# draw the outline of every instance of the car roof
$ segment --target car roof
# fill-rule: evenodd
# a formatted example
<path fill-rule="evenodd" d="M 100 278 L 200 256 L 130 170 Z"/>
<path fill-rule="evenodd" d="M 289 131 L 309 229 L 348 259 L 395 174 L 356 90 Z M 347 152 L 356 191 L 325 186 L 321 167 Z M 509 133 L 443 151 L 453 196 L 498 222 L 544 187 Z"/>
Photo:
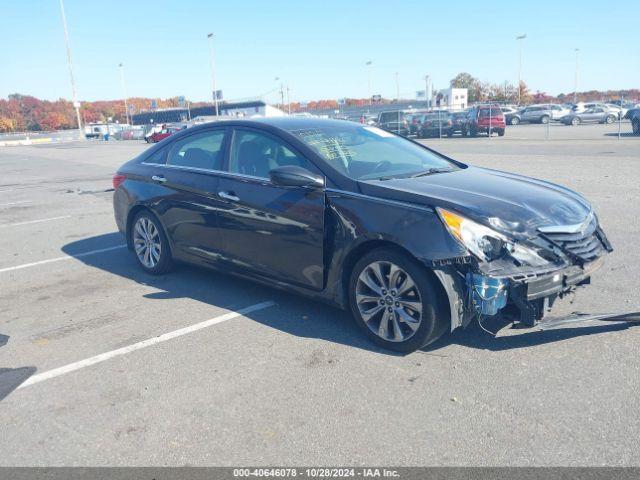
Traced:
<path fill-rule="evenodd" d="M 230 126 L 263 127 L 273 127 L 287 131 L 312 128 L 316 128 L 322 126 L 340 126 L 344 125 L 344 120 L 304 117 L 284 116 L 282 117 L 265 117 L 246 119 L 228 119 L 209 122 L 197 125 L 187 129 L 191 132 L 208 129 L 214 126 Z"/>

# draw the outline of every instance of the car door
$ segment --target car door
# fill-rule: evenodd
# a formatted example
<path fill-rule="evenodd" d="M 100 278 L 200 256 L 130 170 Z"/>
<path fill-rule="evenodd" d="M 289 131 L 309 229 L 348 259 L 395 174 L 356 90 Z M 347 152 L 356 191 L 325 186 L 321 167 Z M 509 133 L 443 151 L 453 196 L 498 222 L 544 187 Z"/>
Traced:
<path fill-rule="evenodd" d="M 587 110 L 582 114 L 582 118 L 583 122 L 590 122 L 588 123 L 598 122 L 602 120 L 603 113 L 603 109 L 595 107 Z"/>
<path fill-rule="evenodd" d="M 225 239 L 225 256 L 232 266 L 267 277 L 319 290 L 324 287 L 324 264 L 323 260 L 325 197 L 323 189 L 304 187 L 285 187 L 272 184 L 269 179 L 269 170 L 283 165 L 297 165 L 320 174 L 316 167 L 280 138 L 260 130 L 236 127 L 232 130 L 226 175 L 221 177 L 217 192 L 224 204 L 219 211 L 219 225 Z"/>
<path fill-rule="evenodd" d="M 227 128 L 212 128 L 179 138 L 166 148 L 166 159 L 162 168 L 157 170 L 151 180 L 165 187 L 166 193 L 154 207 L 158 213 L 170 239 L 176 257 L 196 257 L 213 262 L 218 259 L 223 248 L 223 239 L 218 230 L 217 212 L 222 203 L 217 195 L 219 178 L 218 174 L 223 165 L 227 139 Z"/>

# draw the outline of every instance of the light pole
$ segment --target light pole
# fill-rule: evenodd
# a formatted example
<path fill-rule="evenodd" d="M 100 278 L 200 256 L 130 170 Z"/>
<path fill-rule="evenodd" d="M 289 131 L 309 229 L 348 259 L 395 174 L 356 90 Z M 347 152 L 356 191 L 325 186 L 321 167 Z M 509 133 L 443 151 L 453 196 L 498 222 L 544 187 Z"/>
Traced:
<path fill-rule="evenodd" d="M 395 72 L 396 86 L 396 102 L 399 103 L 400 92 L 399 81 L 399 73 L 397 72 Z"/>
<path fill-rule="evenodd" d="M 579 56 L 579 48 L 574 48 L 575 54 L 575 68 L 574 89 L 574 102 L 572 103 L 577 104 L 578 79 Z"/>
<path fill-rule="evenodd" d="M 525 33 L 516 37 L 519 45 L 519 54 L 518 77 L 518 83 L 517 87 L 518 91 L 518 105 L 520 105 L 521 99 L 521 93 L 522 71 L 522 42 L 527 36 Z"/>
<path fill-rule="evenodd" d="M 430 108 L 430 103 L 429 99 L 430 99 L 429 89 L 430 75 L 426 75 L 425 78 L 425 100 L 427 103 L 427 108 Z"/>
<path fill-rule="evenodd" d="M 71 53 L 68 35 L 67 25 L 63 2 L 63 0 L 60 0 L 60 6 L 62 19 L 65 38 L 66 49 L 72 92 L 73 105 L 75 109 L 80 139 L 84 138 L 80 113 L 79 109 L 80 105 L 77 99 L 77 95 L 72 63 Z"/>
<path fill-rule="evenodd" d="M 211 65 L 212 85 L 213 96 L 215 111 L 215 116 L 218 117 L 219 115 L 218 102 L 218 98 L 216 85 L 215 66 L 215 62 L 213 40 L 213 33 L 208 33 L 207 38 L 209 39 L 210 61 Z"/>
<path fill-rule="evenodd" d="M 290 116 L 291 112 L 291 108 L 290 93 L 290 89 L 288 84 L 286 88 L 287 96 L 287 101 L 288 113 Z"/>
<path fill-rule="evenodd" d="M 368 73 L 368 89 L 369 105 L 373 104 L 372 103 L 372 73 L 371 69 L 372 61 L 370 60 L 365 63 L 365 64 L 368 68 L 367 67 Z"/>
<path fill-rule="evenodd" d="M 275 82 L 276 82 L 280 81 L 279 91 L 280 93 L 280 101 L 281 101 L 280 105 L 280 109 L 284 112 L 284 104 L 285 106 L 284 97 L 284 85 L 280 78 L 281 77 L 275 77 Z"/>
<path fill-rule="evenodd" d="M 120 63 L 119 65 L 121 84 L 123 92 L 125 108 L 125 115 L 126 123 L 130 125 L 128 102 L 126 89 L 124 75 L 123 63 Z"/>

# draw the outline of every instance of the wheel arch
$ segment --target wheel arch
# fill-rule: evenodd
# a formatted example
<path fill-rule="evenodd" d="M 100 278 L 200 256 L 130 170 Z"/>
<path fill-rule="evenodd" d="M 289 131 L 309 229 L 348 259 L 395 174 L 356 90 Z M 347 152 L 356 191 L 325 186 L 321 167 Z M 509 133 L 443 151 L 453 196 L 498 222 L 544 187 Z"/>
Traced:
<path fill-rule="evenodd" d="M 143 204 L 137 204 L 130 209 L 127 215 L 125 231 L 125 236 L 128 250 L 133 250 L 133 241 L 131 233 L 132 229 L 132 225 L 135 218 L 140 212 L 145 211 L 152 215 L 156 219 L 166 238 L 169 244 L 170 250 L 173 251 L 173 246 L 172 241 L 167 232 L 166 228 L 156 213 L 148 206 Z"/>
<path fill-rule="evenodd" d="M 382 239 L 370 239 L 363 242 L 353 248 L 346 256 L 342 264 L 341 279 L 341 292 L 342 296 L 341 301 L 343 308 L 348 308 L 349 300 L 349 287 L 351 275 L 356 264 L 363 256 L 376 249 L 381 248 L 388 248 L 396 251 L 408 257 L 421 267 L 433 281 L 433 284 L 437 290 L 438 296 L 444 313 L 447 318 L 451 318 L 449 294 L 440 277 L 430 268 L 407 249 L 397 243 L 390 240 Z"/>

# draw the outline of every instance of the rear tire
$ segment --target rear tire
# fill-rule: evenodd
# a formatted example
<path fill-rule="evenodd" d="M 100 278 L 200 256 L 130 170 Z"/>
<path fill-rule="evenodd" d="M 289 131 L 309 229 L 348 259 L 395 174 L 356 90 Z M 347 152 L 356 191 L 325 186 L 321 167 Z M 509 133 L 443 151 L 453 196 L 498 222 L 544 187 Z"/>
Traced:
<path fill-rule="evenodd" d="M 500 129 L 499 131 L 498 129 L 498 135 L 499 137 L 503 137 L 505 135 L 505 131 L 504 129 Z"/>
<path fill-rule="evenodd" d="M 518 125 L 520 123 L 520 119 L 517 117 L 512 117 L 510 121 L 510 125 Z"/>
<path fill-rule="evenodd" d="M 356 322 L 370 339 L 384 348 L 405 353 L 412 352 L 436 340 L 446 332 L 449 323 L 445 304 L 434 281 L 428 274 L 424 267 L 405 254 L 389 248 L 378 248 L 366 254 L 356 263 L 351 274 L 349 285 L 349 302 L 352 314 Z"/>
<path fill-rule="evenodd" d="M 161 224 L 157 217 L 147 210 L 143 210 L 136 215 L 132 223 L 130 235 L 134 253 L 139 266 L 146 272 L 153 275 L 159 275 L 169 272 L 173 267 L 173 261 L 170 246 Z"/>
<path fill-rule="evenodd" d="M 607 124 L 611 124 L 615 122 L 616 118 L 614 115 L 610 115 L 606 117 L 605 122 Z"/>
<path fill-rule="evenodd" d="M 581 122 L 580 118 L 576 117 L 574 117 L 571 121 L 571 125 L 576 126 L 580 124 Z"/>
<path fill-rule="evenodd" d="M 548 124 L 550 120 L 549 116 L 545 115 L 541 117 L 540 122 L 542 124 Z"/>
<path fill-rule="evenodd" d="M 638 135 L 640 135 L 640 119 L 636 118 L 635 117 L 632 121 L 632 130 L 633 134 Z"/>

